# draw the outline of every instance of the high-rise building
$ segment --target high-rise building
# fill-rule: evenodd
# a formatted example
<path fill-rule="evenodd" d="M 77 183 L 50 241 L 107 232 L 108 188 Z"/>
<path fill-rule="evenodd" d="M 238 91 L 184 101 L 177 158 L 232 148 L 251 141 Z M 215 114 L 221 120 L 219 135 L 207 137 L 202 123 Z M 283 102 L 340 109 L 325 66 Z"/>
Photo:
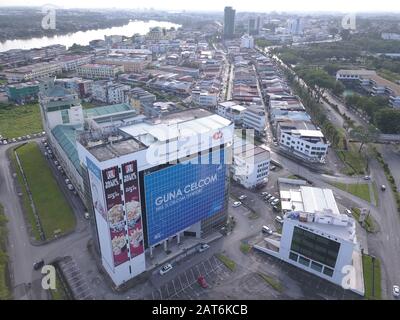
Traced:
<path fill-rule="evenodd" d="M 251 18 L 249 19 L 248 28 L 248 34 L 250 35 L 254 35 L 256 31 L 256 20 L 255 18 Z"/>
<path fill-rule="evenodd" d="M 227 39 L 233 38 L 235 30 L 235 15 L 236 11 L 231 7 L 225 7 L 224 16 L 224 38 Z"/>
<path fill-rule="evenodd" d="M 262 26 L 262 20 L 260 16 L 258 16 L 256 22 L 256 34 L 259 34 L 261 30 Z"/>

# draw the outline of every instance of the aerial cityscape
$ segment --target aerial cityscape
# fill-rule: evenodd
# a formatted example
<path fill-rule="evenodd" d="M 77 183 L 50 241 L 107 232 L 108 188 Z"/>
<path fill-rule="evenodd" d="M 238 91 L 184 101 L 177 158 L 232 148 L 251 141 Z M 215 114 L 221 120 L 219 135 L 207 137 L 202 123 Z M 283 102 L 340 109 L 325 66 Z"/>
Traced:
<path fill-rule="evenodd" d="M 400 8 L 368 5 L 346 11 L 343 1 L 314 8 L 315 2 L 306 0 L 303 8 L 288 0 L 272 5 L 220 0 L 192 5 L 172 0 L 169 7 L 161 1 L 149 1 L 144 8 L 125 0 L 112 8 L 102 1 L 72 2 L 65 8 L 59 1 L 0 2 L 0 300 L 132 300 L 227 301 L 227 305 L 213 314 L 247 313 L 247 305 L 229 306 L 234 300 L 400 300 Z M 164 314 L 184 315 L 194 310 L 167 309 Z M 162 304 L 153 313 L 163 314 Z"/>

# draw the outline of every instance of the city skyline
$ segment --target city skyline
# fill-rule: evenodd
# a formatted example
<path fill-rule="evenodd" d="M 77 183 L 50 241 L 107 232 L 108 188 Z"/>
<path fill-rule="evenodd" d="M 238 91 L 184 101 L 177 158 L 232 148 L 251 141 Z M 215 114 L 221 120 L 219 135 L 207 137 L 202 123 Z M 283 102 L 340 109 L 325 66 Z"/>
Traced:
<path fill-rule="evenodd" d="M 361 9 L 358 2 L 349 2 L 344 0 L 340 0 L 329 3 L 311 0 L 305 0 L 300 3 L 293 0 L 284 0 L 277 3 L 260 3 L 257 1 L 251 0 L 244 3 L 238 0 L 224 1 L 220 0 L 214 1 L 204 1 L 188 5 L 181 1 L 175 0 L 170 0 L 166 6 L 165 1 L 157 0 L 151 0 L 147 1 L 145 7 L 141 4 L 126 0 L 120 0 L 118 6 L 110 6 L 110 3 L 106 1 L 98 1 L 90 0 L 82 2 L 75 0 L 69 1 L 67 5 L 62 0 L 32 0 L 28 1 L 18 0 L 12 1 L 6 0 L 0 2 L 0 6 L 41 6 L 50 4 L 63 8 L 85 8 L 120 9 L 124 8 L 135 9 L 149 9 L 175 11 L 175 10 L 198 11 L 205 11 L 222 12 L 225 6 L 233 6 L 237 11 L 248 12 L 269 12 L 273 11 L 294 12 L 388 12 L 392 13 L 396 12 L 400 12 L 400 3 L 395 3 L 389 0 L 383 0 L 378 3 L 371 1 L 364 1 Z"/>

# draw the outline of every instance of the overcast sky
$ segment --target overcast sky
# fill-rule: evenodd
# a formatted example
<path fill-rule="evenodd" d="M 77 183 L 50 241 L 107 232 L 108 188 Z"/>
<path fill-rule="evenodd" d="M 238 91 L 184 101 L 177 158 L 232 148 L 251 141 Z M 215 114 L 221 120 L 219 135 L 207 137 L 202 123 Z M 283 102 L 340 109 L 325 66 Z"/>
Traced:
<path fill-rule="evenodd" d="M 255 11 L 263 12 L 278 11 L 329 11 L 352 12 L 370 12 L 374 11 L 385 12 L 400 12 L 400 0 L 329 0 L 261 0 L 197 0 L 193 1 L 173 0 L 148 0 L 144 1 L 126 0 L 116 0 L 112 1 L 96 0 L 0 0 L 0 5 L 5 6 L 15 5 L 34 6 L 40 6 L 46 4 L 53 4 L 65 8 L 108 8 L 112 7 L 119 8 L 148 8 L 174 10 L 182 10 L 223 11 L 224 6 L 232 6 L 238 11 L 246 11 L 250 12 Z"/>

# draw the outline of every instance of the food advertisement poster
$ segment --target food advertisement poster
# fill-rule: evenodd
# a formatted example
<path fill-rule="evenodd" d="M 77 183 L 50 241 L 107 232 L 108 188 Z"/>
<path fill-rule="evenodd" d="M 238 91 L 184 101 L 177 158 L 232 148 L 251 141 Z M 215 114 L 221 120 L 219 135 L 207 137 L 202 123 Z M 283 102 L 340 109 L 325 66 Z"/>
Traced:
<path fill-rule="evenodd" d="M 137 167 L 137 161 L 133 161 L 122 165 L 123 185 L 125 197 L 125 205 L 127 216 L 130 251 L 131 253 L 131 258 L 141 255 L 144 251 L 143 235 L 142 216 L 141 206 L 140 202 L 138 178 Z"/>
<path fill-rule="evenodd" d="M 121 193 L 121 183 L 119 178 L 118 167 L 112 167 L 103 171 L 103 180 L 106 199 L 107 214 L 107 218 L 110 229 L 114 261 L 114 265 L 117 266 L 129 260 L 125 228 L 124 210 L 123 209 Z"/>

